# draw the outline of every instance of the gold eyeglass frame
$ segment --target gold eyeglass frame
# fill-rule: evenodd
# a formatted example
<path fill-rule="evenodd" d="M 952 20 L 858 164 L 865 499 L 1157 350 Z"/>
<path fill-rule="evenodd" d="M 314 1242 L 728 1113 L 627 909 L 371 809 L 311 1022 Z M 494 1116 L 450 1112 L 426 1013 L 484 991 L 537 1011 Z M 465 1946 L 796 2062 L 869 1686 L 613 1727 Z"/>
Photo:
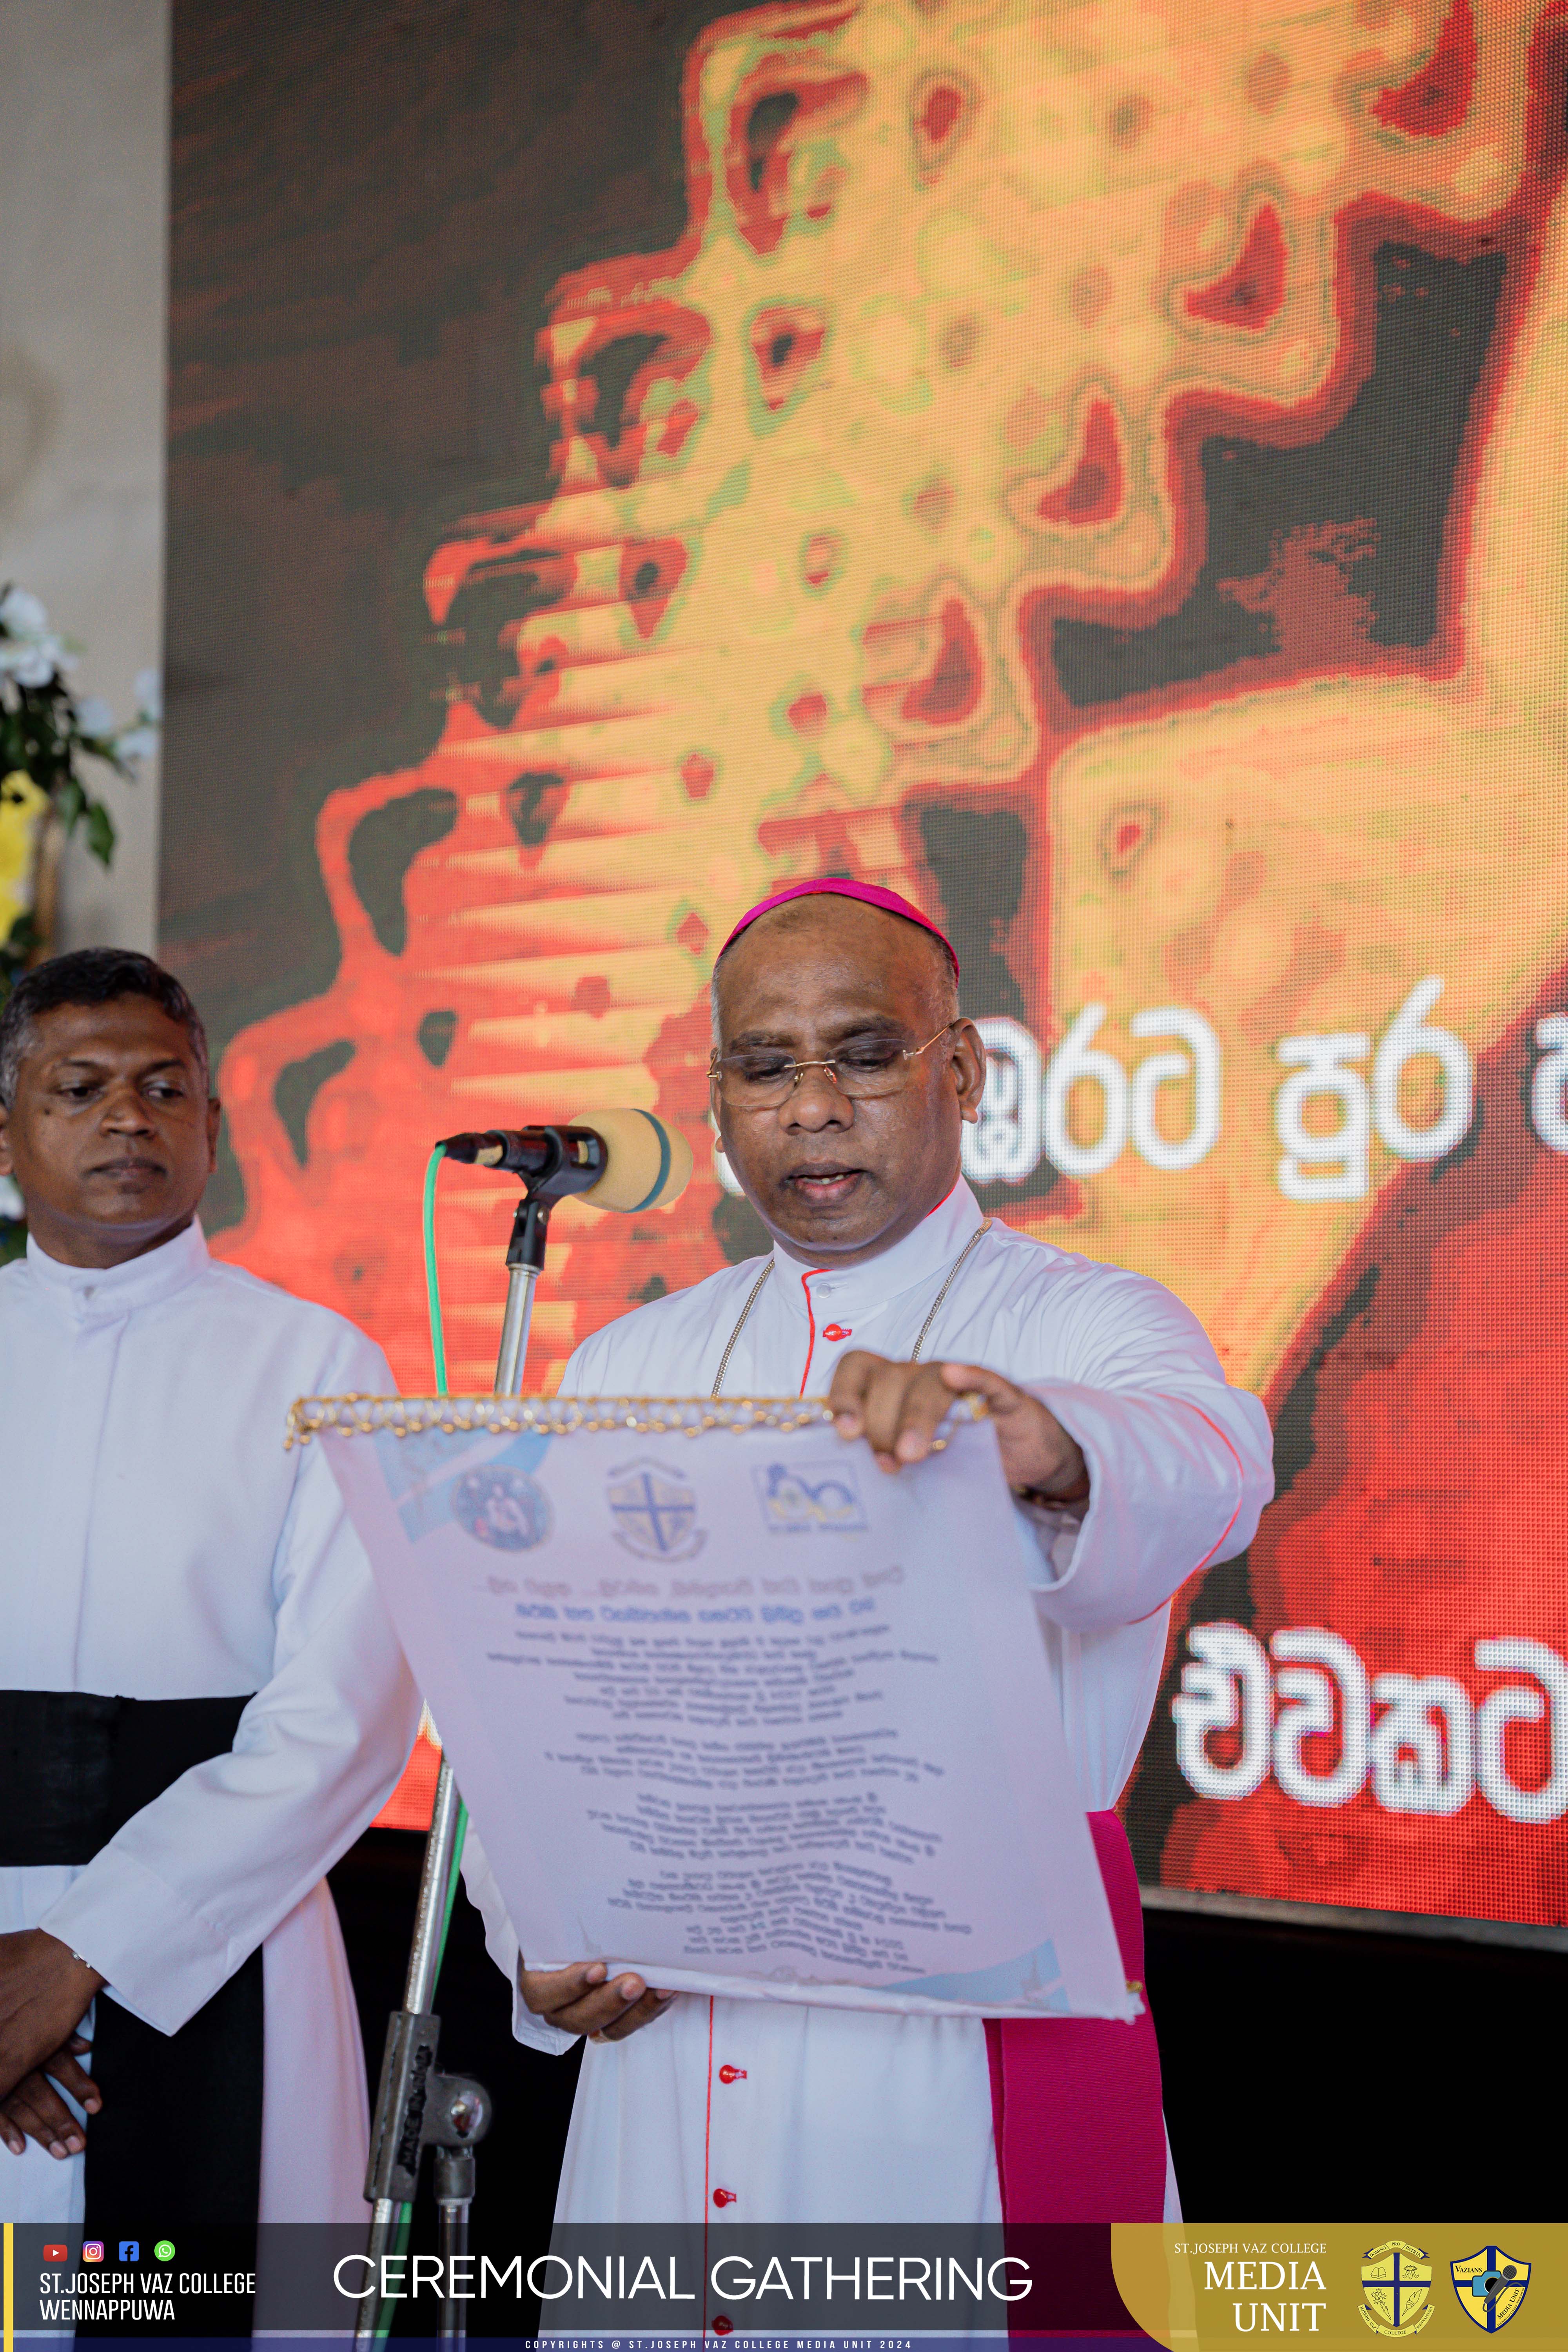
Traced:
<path fill-rule="evenodd" d="M 901 1091 L 901 1086 L 889 1088 L 885 1095 L 855 1095 L 843 1086 L 837 1072 L 837 1056 L 803 1061 L 792 1060 L 787 1066 L 792 1074 L 789 1084 L 775 1100 L 737 1103 L 725 1097 L 728 1108 L 745 1110 L 768 1111 L 781 1108 L 791 1099 L 806 1070 L 820 1068 L 826 1073 L 830 1083 L 847 1100 L 867 1100 L 884 1099 Z M 963 1024 L 961 1016 L 945 1024 L 919 1047 L 900 1049 L 900 1061 L 917 1059 L 941 1038 Z M 719 1079 L 721 1087 L 725 1063 L 732 1057 L 724 1056 L 714 1047 L 707 1068 L 710 1080 Z"/>

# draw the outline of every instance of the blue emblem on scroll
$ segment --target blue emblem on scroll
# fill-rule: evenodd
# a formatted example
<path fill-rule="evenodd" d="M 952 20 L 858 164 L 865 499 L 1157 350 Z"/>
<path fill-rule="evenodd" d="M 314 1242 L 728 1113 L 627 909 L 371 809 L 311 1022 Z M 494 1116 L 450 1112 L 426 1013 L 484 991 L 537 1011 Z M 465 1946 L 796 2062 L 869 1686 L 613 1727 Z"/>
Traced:
<path fill-rule="evenodd" d="M 640 1557 L 654 1561 L 687 1559 L 695 1555 L 706 1542 L 705 1531 L 697 1528 L 697 1498 L 694 1491 L 679 1475 L 651 1461 L 640 1461 L 610 1472 L 606 1491 L 617 1541 Z"/>
<path fill-rule="evenodd" d="M 846 1462 L 825 1460 L 788 1465 L 777 1463 L 753 1468 L 752 1476 L 764 1520 L 772 1532 L 864 1532 L 868 1523 L 853 1469 Z"/>
<path fill-rule="evenodd" d="M 472 1538 L 496 1549 L 510 1552 L 532 1549 L 551 1533 L 552 1515 L 549 1501 L 542 1488 L 533 1479 L 514 1471 L 491 1468 L 472 1470 L 457 1482 L 449 1496 L 452 1516 Z"/>

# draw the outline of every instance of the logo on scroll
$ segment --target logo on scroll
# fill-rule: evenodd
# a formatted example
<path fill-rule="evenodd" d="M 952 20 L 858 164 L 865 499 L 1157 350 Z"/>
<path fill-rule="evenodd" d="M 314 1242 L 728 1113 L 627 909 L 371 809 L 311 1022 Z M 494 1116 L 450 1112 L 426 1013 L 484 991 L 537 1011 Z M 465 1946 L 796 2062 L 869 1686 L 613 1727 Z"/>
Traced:
<path fill-rule="evenodd" d="M 1494 2333 L 1507 2325 L 1523 2303 L 1531 2276 L 1531 2263 L 1489 2244 L 1469 2256 L 1451 2263 L 1450 2269 L 1456 2293 L 1465 2315 L 1484 2332 Z"/>
<path fill-rule="evenodd" d="M 653 1560 L 679 1560 L 692 1558 L 706 1543 L 706 1532 L 697 1527 L 697 1499 L 694 1490 L 677 1475 L 653 1462 L 642 1461 L 611 1471 L 605 1490 L 617 1541 L 640 1557 Z"/>
<path fill-rule="evenodd" d="M 864 1508 L 853 1471 L 847 1465 L 829 1460 L 786 1465 L 775 1463 L 753 1468 L 752 1476 L 765 1522 L 772 1531 L 786 1533 L 863 1531 L 868 1527 Z"/>
<path fill-rule="evenodd" d="M 552 1515 L 548 1498 L 536 1482 L 523 1475 L 502 1469 L 483 1469 L 469 1472 L 458 1481 L 451 1494 L 451 1515 L 473 1538 L 507 1552 L 529 1549 L 542 1542 L 551 1531 Z"/>
<path fill-rule="evenodd" d="M 1366 2252 L 1361 2266 L 1364 2299 L 1358 2307 L 1362 2319 L 1373 2333 L 1389 2337 L 1407 2336 L 1422 2331 L 1432 2316 L 1433 2307 L 1430 2299 L 1431 2263 L 1425 2252 L 1408 2242 L 1391 2240 Z"/>

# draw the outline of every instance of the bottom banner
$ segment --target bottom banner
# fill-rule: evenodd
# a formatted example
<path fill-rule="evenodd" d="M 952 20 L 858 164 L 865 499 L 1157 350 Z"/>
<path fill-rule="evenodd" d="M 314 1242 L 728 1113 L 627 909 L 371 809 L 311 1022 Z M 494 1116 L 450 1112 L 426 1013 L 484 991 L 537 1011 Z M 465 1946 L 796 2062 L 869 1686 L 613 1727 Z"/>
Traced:
<path fill-rule="evenodd" d="M 1368 2348 L 1368 2336 L 1465 2342 L 1510 2330 L 1512 2347 L 1568 2344 L 1568 2226 L 1507 2223 L 761 2227 L 727 2221 L 708 2226 L 558 2228 L 544 2244 L 476 2252 L 398 2252 L 372 2262 L 362 2227 L 279 2225 L 250 2231 L 197 2228 L 97 2241 L 76 2231 L 6 2222 L 3 2231 L 4 2352 L 52 2336 L 217 2345 L 247 2336 L 346 2341 L 364 2320 L 399 2342 L 436 2341 L 454 2312 L 470 2336 L 567 2352 L 658 2352 L 742 2336 L 752 2352 L 937 2352 L 942 2346 L 1039 2337 L 1059 2347 L 1158 2345 L 1182 2352 L 1279 2334 Z"/>
<path fill-rule="evenodd" d="M 1269 2335 L 1313 2336 L 1334 2347 L 1423 2336 L 1426 2343 L 1474 2343 L 1476 2330 L 1491 2336 L 1508 2328 L 1510 2350 L 1568 2344 L 1568 2225 L 1474 2221 L 1467 2223 L 1364 2222 L 1325 2225 L 1114 2225 L 1110 2231 L 1114 2278 L 1124 2304 L 1148 2336 L 1170 2347 L 1235 2346 L 1239 2339 Z"/>

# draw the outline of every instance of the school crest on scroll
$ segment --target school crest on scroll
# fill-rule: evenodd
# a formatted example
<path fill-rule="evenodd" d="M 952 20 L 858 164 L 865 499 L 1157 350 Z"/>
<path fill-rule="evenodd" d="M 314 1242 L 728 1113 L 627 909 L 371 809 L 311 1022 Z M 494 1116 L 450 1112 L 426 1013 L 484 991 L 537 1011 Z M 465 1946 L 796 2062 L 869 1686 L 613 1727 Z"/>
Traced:
<path fill-rule="evenodd" d="M 695 1491 L 685 1480 L 661 1465 L 644 1459 L 612 1470 L 606 1482 L 606 1496 L 619 1543 L 640 1557 L 655 1562 L 683 1560 L 694 1557 L 706 1543 L 706 1531 L 697 1526 L 698 1504 Z"/>

